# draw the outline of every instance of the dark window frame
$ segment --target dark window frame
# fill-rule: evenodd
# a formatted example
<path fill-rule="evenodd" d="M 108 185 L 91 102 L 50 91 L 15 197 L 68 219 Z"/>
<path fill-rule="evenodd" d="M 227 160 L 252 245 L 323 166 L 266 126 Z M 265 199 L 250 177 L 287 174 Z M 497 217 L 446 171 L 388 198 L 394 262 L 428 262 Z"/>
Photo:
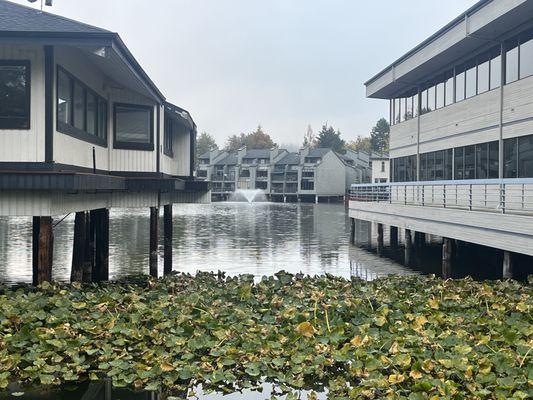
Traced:
<path fill-rule="evenodd" d="M 172 158 L 174 157 L 173 146 L 173 126 L 174 122 L 171 117 L 167 117 L 165 120 L 164 132 L 163 143 L 163 154 L 169 157 Z"/>
<path fill-rule="evenodd" d="M 106 128 L 103 136 L 99 135 L 100 124 L 99 121 L 99 106 L 100 101 L 104 102 L 106 110 L 108 110 L 109 105 L 106 99 L 90 88 L 74 75 L 61 66 L 57 64 L 56 73 L 56 108 L 55 112 L 56 120 L 56 130 L 61 133 L 89 143 L 98 145 L 105 148 L 108 148 L 108 135 L 107 128 L 109 120 L 108 112 L 106 112 L 105 121 Z M 69 113 L 69 119 L 73 125 L 66 123 L 59 119 L 58 105 L 59 103 L 59 76 L 60 72 L 65 74 L 70 80 L 70 92 L 72 101 L 74 104 L 74 86 L 76 82 L 82 87 L 84 94 L 84 130 L 74 127 L 74 107 L 72 103 Z M 87 133 L 87 92 L 91 92 L 96 98 L 95 120 L 96 124 L 95 126 L 96 134 Z"/>
<path fill-rule="evenodd" d="M 123 103 L 115 102 L 113 105 L 113 149 L 129 150 L 150 151 L 154 151 L 154 106 L 127 103 Z M 117 120 L 116 115 L 117 107 L 123 107 L 136 109 L 141 110 L 148 110 L 150 113 L 150 143 L 141 143 L 129 142 L 121 141 L 117 140 Z"/>
<path fill-rule="evenodd" d="M 26 98 L 25 107 L 26 115 L 21 118 L 26 118 L 27 122 L 23 127 L 8 124 L 6 123 L 11 121 L 7 118 L 0 118 L 0 130 L 6 130 L 27 131 L 31 130 L 31 64 L 30 60 L 14 60 L 0 60 L 0 66 L 14 66 L 25 67 L 26 81 Z"/>

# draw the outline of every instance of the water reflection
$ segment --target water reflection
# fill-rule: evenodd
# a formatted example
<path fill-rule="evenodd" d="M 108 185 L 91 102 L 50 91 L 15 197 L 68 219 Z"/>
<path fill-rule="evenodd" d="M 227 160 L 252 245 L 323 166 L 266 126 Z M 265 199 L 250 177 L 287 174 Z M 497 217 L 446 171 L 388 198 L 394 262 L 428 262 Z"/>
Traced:
<path fill-rule="evenodd" d="M 354 274 L 369 280 L 387 273 L 413 273 L 394 262 L 349 245 L 349 222 L 345 207 L 340 204 L 215 203 L 207 204 L 174 205 L 173 270 L 187 272 L 222 270 L 231 275 L 247 273 L 258 277 L 284 270 L 294 273 L 300 272 L 313 275 L 326 273 L 347 277 Z M 119 278 L 129 274 L 148 273 L 149 223 L 149 211 L 144 209 L 129 209 L 125 210 L 112 210 L 110 222 L 110 278 Z M 0 218 L 0 277 L 9 283 L 20 282 L 31 282 L 31 218 Z M 71 215 L 54 228 L 54 280 L 67 281 L 70 276 L 70 271 L 74 217 Z M 360 221 L 357 226 L 356 237 L 359 245 L 367 245 L 371 241 L 370 224 Z M 163 267 L 163 258 L 158 261 L 161 275 Z M 161 239 L 161 256 L 163 243 Z"/>

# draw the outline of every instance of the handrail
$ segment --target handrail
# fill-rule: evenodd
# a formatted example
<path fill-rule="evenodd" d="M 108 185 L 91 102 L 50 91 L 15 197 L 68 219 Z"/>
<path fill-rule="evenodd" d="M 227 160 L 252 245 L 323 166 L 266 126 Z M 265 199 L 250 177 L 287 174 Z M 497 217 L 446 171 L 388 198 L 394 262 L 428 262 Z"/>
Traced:
<path fill-rule="evenodd" d="M 384 183 L 368 183 L 352 184 L 351 187 L 359 187 L 372 186 L 376 187 L 383 186 L 431 186 L 454 185 L 474 185 L 497 184 L 533 184 L 533 178 L 507 178 L 503 179 L 482 179 L 460 180 L 451 180 L 429 181 L 392 182 Z"/>

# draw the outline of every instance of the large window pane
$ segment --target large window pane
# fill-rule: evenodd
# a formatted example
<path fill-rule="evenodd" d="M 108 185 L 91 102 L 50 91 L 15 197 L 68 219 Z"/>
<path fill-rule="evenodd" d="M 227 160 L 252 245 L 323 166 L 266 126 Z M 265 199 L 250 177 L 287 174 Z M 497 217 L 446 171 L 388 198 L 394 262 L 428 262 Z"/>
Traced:
<path fill-rule="evenodd" d="M 395 99 L 394 100 L 394 107 L 395 123 L 397 123 L 401 122 L 401 118 L 400 117 L 401 113 L 400 100 L 401 99 L 397 98 Z"/>
<path fill-rule="evenodd" d="M 78 82 L 74 82 L 74 127 L 81 130 L 85 130 L 85 90 Z"/>
<path fill-rule="evenodd" d="M 416 117 L 419 115 L 419 97 L 418 93 L 413 96 L 413 116 Z"/>
<path fill-rule="evenodd" d="M 533 74 L 533 36 L 531 32 L 527 32 L 521 36 L 520 41 L 520 78 L 524 78 Z"/>
<path fill-rule="evenodd" d="M 453 161 L 452 162 L 453 154 L 453 149 L 449 149 L 445 151 L 445 166 L 444 179 L 446 180 L 450 180 L 452 179 L 452 175 Z"/>
<path fill-rule="evenodd" d="M 87 98 L 86 96 L 87 106 L 87 127 L 86 131 L 91 134 L 96 135 L 97 131 L 97 99 L 95 95 L 91 92 L 87 92 Z"/>
<path fill-rule="evenodd" d="M 520 178 L 529 178 L 533 177 L 533 134 L 528 136 L 518 138 L 518 151 L 519 155 L 518 162 L 518 172 Z"/>
<path fill-rule="evenodd" d="M 29 65 L 24 65 L 20 63 L 0 62 L 0 129 L 29 129 L 30 124 L 29 107 L 29 98 L 30 94 L 29 85 Z"/>
<path fill-rule="evenodd" d="M 488 179 L 488 143 L 483 143 L 475 145 L 476 155 L 476 179 Z"/>
<path fill-rule="evenodd" d="M 501 83 L 501 55 L 495 55 L 494 55 L 490 62 L 490 90 L 500 87 Z M 498 53 L 499 54 L 499 50 Z"/>
<path fill-rule="evenodd" d="M 58 103 L 57 105 L 58 121 L 68 124 L 72 124 L 71 118 L 72 114 L 71 114 L 73 102 L 72 97 L 72 81 L 63 71 L 59 71 L 58 76 Z"/>
<path fill-rule="evenodd" d="M 499 145 L 498 141 L 494 141 L 489 143 L 489 178 L 491 179 L 495 179 L 499 177 Z"/>
<path fill-rule="evenodd" d="M 436 96 L 435 86 L 430 86 L 432 87 L 428 88 L 428 96 L 427 111 L 429 112 L 435 110 Z"/>
<path fill-rule="evenodd" d="M 455 148 L 454 153 L 454 179 L 456 180 L 460 180 L 464 179 L 464 147 L 459 147 L 461 148 Z"/>
<path fill-rule="evenodd" d="M 115 107 L 115 140 L 119 145 L 128 144 L 133 148 L 137 147 L 144 149 L 149 149 L 153 148 L 152 134 L 153 130 L 152 121 L 152 108 L 148 107 L 132 105 L 117 105 Z"/>
<path fill-rule="evenodd" d="M 407 97 L 406 99 L 405 120 L 410 119 L 413 117 L 413 100 L 412 95 L 411 97 Z"/>
<path fill-rule="evenodd" d="M 444 107 L 445 101 L 445 96 L 444 92 L 445 88 L 444 82 L 441 82 L 436 85 L 436 109 Z"/>
<path fill-rule="evenodd" d="M 399 169 L 398 173 L 398 177 L 400 182 L 405 182 L 406 180 L 406 157 L 401 157 L 399 158 L 398 169 Z"/>
<path fill-rule="evenodd" d="M 429 182 L 435 180 L 435 154 L 436 153 L 432 152 L 431 153 L 427 153 L 427 173 L 426 178 Z"/>
<path fill-rule="evenodd" d="M 518 43 L 515 41 L 511 41 L 506 44 L 507 48 L 506 59 L 506 84 L 516 81 L 518 78 Z"/>
<path fill-rule="evenodd" d="M 468 98 L 472 97 L 476 95 L 477 79 L 476 66 L 471 64 L 470 63 L 467 67 L 466 72 L 466 86 L 465 97 Z"/>
<path fill-rule="evenodd" d="M 447 106 L 453 103 L 454 101 L 454 84 L 453 71 L 446 74 L 445 87 L 445 105 Z"/>
<path fill-rule="evenodd" d="M 467 146 L 464 148 L 465 156 L 464 179 L 475 179 L 475 146 L 471 145 L 473 146 Z"/>
<path fill-rule="evenodd" d="M 489 90 L 489 63 L 488 54 L 487 57 L 483 57 L 479 59 L 478 67 L 477 86 L 477 93 L 480 94 L 485 92 Z"/>
<path fill-rule="evenodd" d="M 104 100 L 100 98 L 99 100 L 98 98 L 98 136 L 102 138 L 107 138 L 107 102 Z"/>
<path fill-rule="evenodd" d="M 464 70 L 458 70 L 456 77 L 455 91 L 456 95 L 456 100 L 457 102 L 462 101 L 465 97 L 465 74 Z"/>
<path fill-rule="evenodd" d="M 504 142 L 504 178 L 516 178 L 518 174 L 517 173 L 518 162 L 517 151 L 517 138 L 510 139 L 506 139 Z"/>
<path fill-rule="evenodd" d="M 420 154 L 420 181 L 426 181 L 427 179 L 427 155 L 425 152 L 424 154 Z"/>
<path fill-rule="evenodd" d="M 425 90 L 421 92 L 420 106 L 421 110 L 421 115 L 422 115 L 428 112 L 428 104 L 427 100 L 428 92 L 429 91 Z"/>
<path fill-rule="evenodd" d="M 436 151 L 435 154 L 435 180 L 443 180 L 444 178 L 444 151 Z"/>

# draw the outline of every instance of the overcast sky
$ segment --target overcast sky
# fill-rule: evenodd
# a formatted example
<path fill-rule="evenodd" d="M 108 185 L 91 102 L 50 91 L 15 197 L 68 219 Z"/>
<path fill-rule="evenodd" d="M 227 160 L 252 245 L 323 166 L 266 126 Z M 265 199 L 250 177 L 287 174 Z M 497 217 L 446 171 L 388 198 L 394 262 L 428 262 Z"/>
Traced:
<path fill-rule="evenodd" d="M 54 6 L 49 11 L 117 32 L 169 101 L 190 110 L 200 130 L 214 135 L 220 146 L 230 134 L 253 131 L 259 123 L 278 143 L 300 145 L 309 123 L 316 133 L 325 121 L 341 131 L 345 140 L 353 140 L 358 134 L 367 135 L 377 119 L 388 114 L 387 101 L 365 99 L 364 82 L 474 4 L 475 0 L 269 0 L 54 0 Z M 27 0 L 15 0 L 21 4 L 28 4 Z"/>

